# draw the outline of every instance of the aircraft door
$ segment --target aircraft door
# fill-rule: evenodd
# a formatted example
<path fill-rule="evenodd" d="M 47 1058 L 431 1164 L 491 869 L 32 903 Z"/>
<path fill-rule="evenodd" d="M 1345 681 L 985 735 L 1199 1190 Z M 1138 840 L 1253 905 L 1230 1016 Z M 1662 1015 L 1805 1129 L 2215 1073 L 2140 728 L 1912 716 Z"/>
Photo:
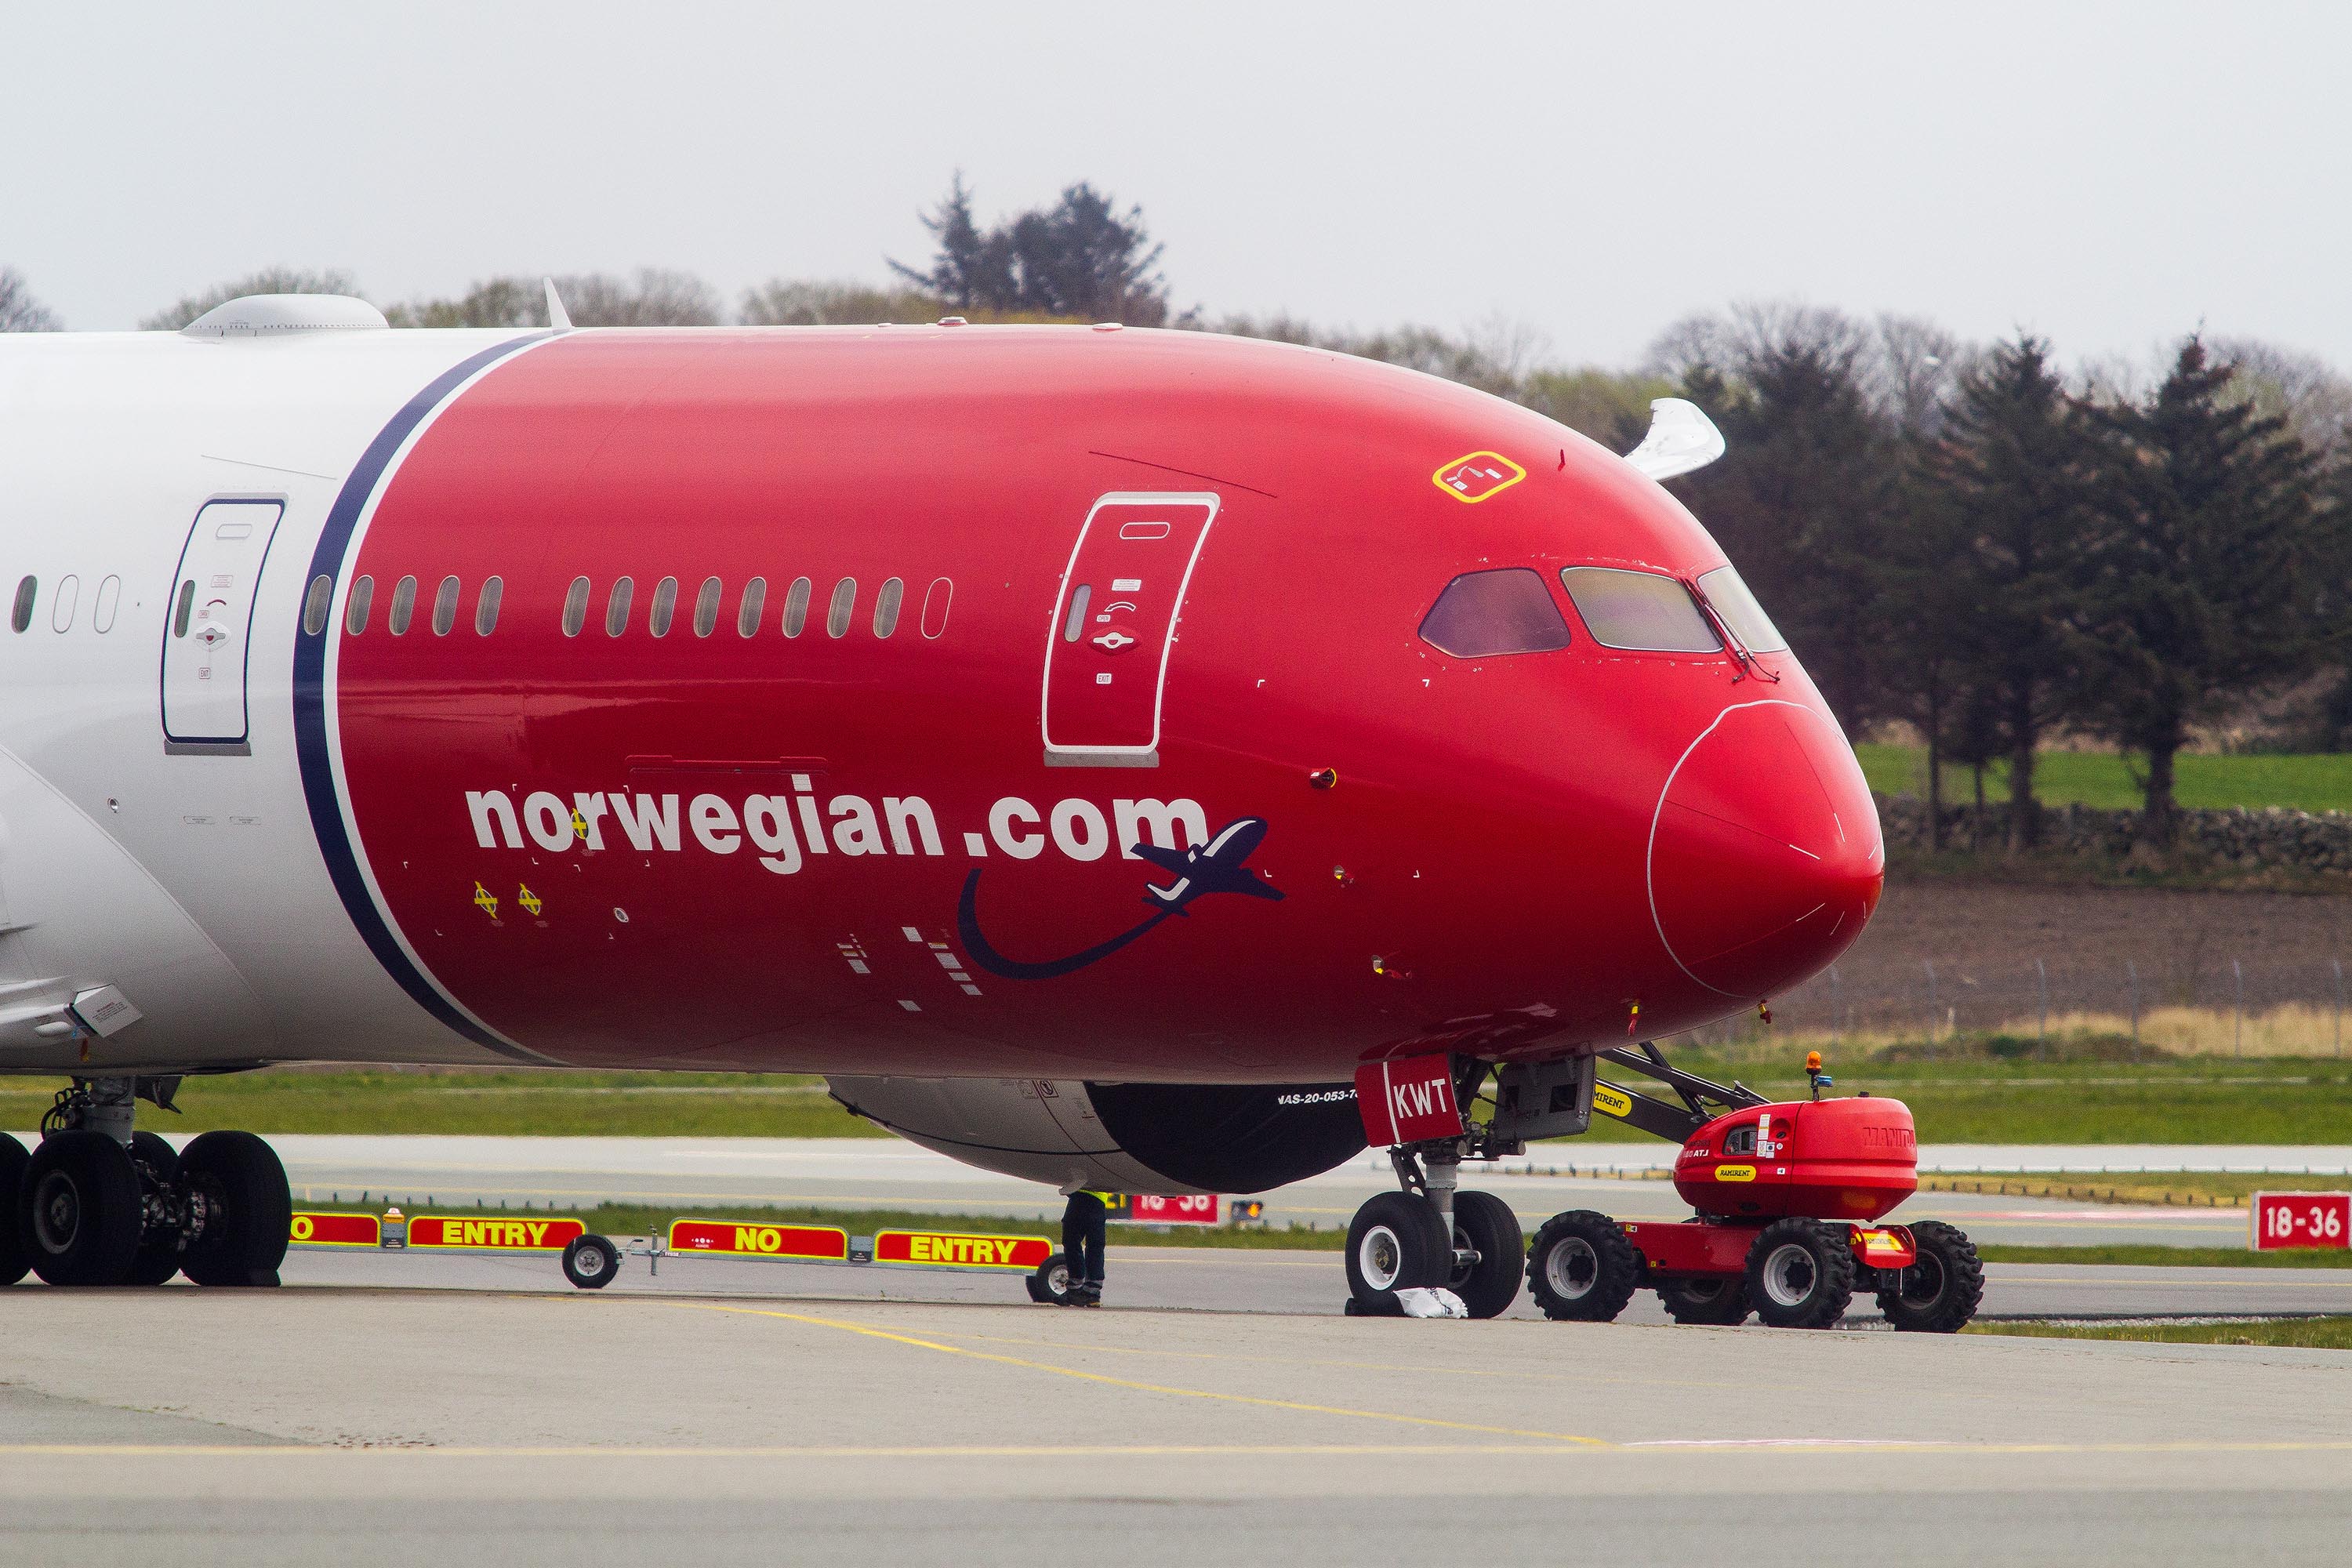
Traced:
<path fill-rule="evenodd" d="M 167 612 L 162 658 L 162 717 L 167 751 L 244 753 L 250 750 L 247 697 L 249 645 L 257 591 L 267 553 L 283 512 L 283 503 L 272 500 L 210 501 L 198 511 L 184 549 Z"/>
<path fill-rule="evenodd" d="M 1083 524 L 1057 596 L 1045 658 L 1043 729 L 1047 766 L 1156 766 L 1164 681 L 1190 578 L 1220 503 L 1214 493 L 1111 492 L 1097 499 Z"/>

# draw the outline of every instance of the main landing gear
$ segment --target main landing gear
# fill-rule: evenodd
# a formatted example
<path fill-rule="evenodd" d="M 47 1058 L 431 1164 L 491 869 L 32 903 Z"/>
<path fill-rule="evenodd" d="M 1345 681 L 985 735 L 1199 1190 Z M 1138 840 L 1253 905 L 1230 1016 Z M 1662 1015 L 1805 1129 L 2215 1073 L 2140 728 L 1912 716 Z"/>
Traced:
<path fill-rule="evenodd" d="M 1502 1199 L 1486 1192 L 1457 1190 L 1462 1141 L 1448 1140 L 1396 1147 L 1391 1152 L 1402 1190 L 1377 1194 L 1360 1208 L 1349 1226 L 1346 1263 L 1350 1293 L 1346 1309 L 1349 1315 L 1403 1315 L 1407 1310 L 1406 1290 L 1450 1290 L 1471 1318 L 1498 1317 L 1517 1299 L 1522 1277 L 1524 1241 L 1516 1215 Z"/>
<path fill-rule="evenodd" d="M 215 1131 L 198 1135 L 176 1154 L 162 1137 L 131 1127 L 138 1098 L 170 1109 L 177 1078 L 75 1079 L 43 1118 L 40 1144 L 29 1152 L 15 1138 L 0 1133 L 0 1284 L 15 1284 L 29 1271 L 51 1285 L 161 1285 L 180 1272 L 200 1286 L 274 1286 L 288 1244 L 291 1205 L 282 1165 L 267 1142 L 246 1131 Z"/>

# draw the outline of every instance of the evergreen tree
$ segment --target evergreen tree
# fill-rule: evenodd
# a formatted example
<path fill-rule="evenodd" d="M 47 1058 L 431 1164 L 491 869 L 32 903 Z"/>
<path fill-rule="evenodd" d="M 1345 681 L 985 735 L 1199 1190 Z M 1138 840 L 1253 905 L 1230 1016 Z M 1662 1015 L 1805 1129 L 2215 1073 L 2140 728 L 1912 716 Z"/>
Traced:
<path fill-rule="evenodd" d="M 921 270 L 893 260 L 888 264 L 899 276 L 960 310 L 1161 326 L 1168 317 L 1165 282 L 1155 270 L 1164 247 L 1151 243 L 1139 205 L 1119 214 L 1111 200 L 1083 181 L 1066 188 L 1054 207 L 1024 213 L 986 230 L 973 217 L 971 192 L 959 171 L 940 205 L 922 221 L 938 244 L 931 265 Z"/>
<path fill-rule="evenodd" d="M 2096 700 L 2091 715 L 2104 733 L 2146 759 L 2144 833 L 2154 844 L 2169 845 L 2175 831 L 2174 763 L 2194 727 L 2260 686 L 2307 668 L 2315 652 L 2314 632 L 2322 605 L 2316 563 L 2318 481 L 2312 457 L 2279 416 L 2266 416 L 2230 392 L 2236 367 L 2212 361 L 2199 337 L 2183 343 L 2168 377 L 2144 402 L 2088 410 L 2105 447 L 2095 495 L 2098 528 L 2087 609 L 2096 634 Z"/>

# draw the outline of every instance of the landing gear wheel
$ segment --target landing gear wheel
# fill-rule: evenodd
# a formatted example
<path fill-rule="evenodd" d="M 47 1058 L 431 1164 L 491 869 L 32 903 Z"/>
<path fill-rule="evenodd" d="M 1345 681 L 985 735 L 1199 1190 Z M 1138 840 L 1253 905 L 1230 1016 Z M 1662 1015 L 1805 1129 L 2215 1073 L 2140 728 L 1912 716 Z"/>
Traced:
<path fill-rule="evenodd" d="M 290 1202 L 282 1164 L 268 1144 L 255 1135 L 240 1131 L 211 1131 L 192 1140 L 181 1155 L 182 1183 L 192 1205 L 203 1200 L 203 1224 L 182 1255 L 182 1269 L 195 1284 L 210 1286 L 275 1286 L 289 1241 Z"/>
<path fill-rule="evenodd" d="M 145 1229 L 125 1284 L 142 1287 L 161 1286 L 180 1271 L 182 1238 L 175 1226 L 149 1225 Z M 152 1131 L 141 1131 L 133 1132 L 129 1149 L 134 1166 L 140 1169 L 143 1212 L 147 1196 L 169 1195 L 179 1177 L 180 1158 L 164 1139 Z M 155 1216 L 142 1212 L 142 1222 Z"/>
<path fill-rule="evenodd" d="M 24 1215 L 18 1196 L 30 1159 L 29 1153 L 15 1137 L 0 1133 L 0 1286 L 13 1285 L 22 1279 L 31 1268 L 31 1257 L 22 1221 Z"/>
<path fill-rule="evenodd" d="M 1462 1300 L 1471 1319 L 1492 1319 L 1506 1311 L 1516 1299 L 1522 1283 L 1526 1242 L 1514 1211 L 1500 1197 L 1478 1190 L 1455 1193 L 1453 1212 L 1455 1244 L 1476 1251 L 1477 1262 L 1456 1266 L 1447 1286 Z"/>
<path fill-rule="evenodd" d="M 1058 1305 L 1066 1304 L 1070 1293 L 1072 1278 L 1067 1258 L 1057 1250 L 1052 1254 L 1024 1281 L 1030 1298 L 1035 1303 Z"/>
<path fill-rule="evenodd" d="M 568 1280 L 576 1288 L 583 1289 L 600 1289 L 611 1282 L 619 1267 L 619 1254 L 612 1242 L 604 1236 L 589 1233 L 574 1238 L 565 1246 L 562 1260 L 562 1269 Z"/>
<path fill-rule="evenodd" d="M 1910 1227 L 1917 1253 L 1917 1262 L 1896 1274 L 1897 1286 L 1877 1292 L 1877 1304 L 1892 1326 L 1900 1331 L 1955 1332 L 1971 1320 L 1980 1301 L 1983 1289 L 1983 1269 L 1973 1244 L 1961 1230 L 1942 1222 L 1922 1221 Z"/>
<path fill-rule="evenodd" d="M 1593 1211 L 1567 1211 L 1545 1222 L 1528 1251 L 1527 1275 L 1531 1295 L 1549 1319 L 1556 1321 L 1609 1321 L 1621 1314 L 1640 1282 L 1641 1266 L 1638 1255 L 1616 1220 Z"/>
<path fill-rule="evenodd" d="M 1752 1311 L 1743 1279 L 1736 1277 L 1671 1278 L 1659 1280 L 1655 1288 L 1664 1309 L 1675 1322 L 1687 1325 L 1736 1326 L 1744 1322 Z"/>
<path fill-rule="evenodd" d="M 142 1226 L 139 1178 L 127 1151 L 110 1137 L 87 1130 L 59 1132 L 46 1139 L 30 1156 L 19 1193 L 24 1233 L 33 1269 L 51 1285 L 111 1285 L 127 1280 L 139 1249 Z"/>
<path fill-rule="evenodd" d="M 1349 1229 L 1346 1265 L 1351 1299 L 1359 1310 L 1356 1315 L 1401 1315 L 1398 1290 L 1443 1287 L 1452 1272 L 1452 1238 L 1434 1207 L 1423 1197 L 1400 1191 L 1377 1194 L 1357 1211 Z"/>
<path fill-rule="evenodd" d="M 1853 1298 L 1855 1267 L 1847 1228 L 1809 1218 L 1788 1217 L 1769 1225 L 1751 1246 L 1746 1263 L 1746 1292 L 1761 1321 L 1774 1327 L 1826 1328 L 1836 1324 Z"/>

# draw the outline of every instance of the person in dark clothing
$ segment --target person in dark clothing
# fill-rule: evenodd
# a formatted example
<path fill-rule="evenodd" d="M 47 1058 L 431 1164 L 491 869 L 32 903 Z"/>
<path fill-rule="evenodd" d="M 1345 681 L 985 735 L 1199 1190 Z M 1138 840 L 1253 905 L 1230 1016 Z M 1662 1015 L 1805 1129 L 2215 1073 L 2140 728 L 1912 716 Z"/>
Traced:
<path fill-rule="evenodd" d="M 1107 1209 L 1102 1194 L 1077 1188 L 1069 1192 L 1062 1222 L 1063 1247 L 1070 1282 L 1065 1304 L 1098 1308 L 1104 1285 Z"/>

